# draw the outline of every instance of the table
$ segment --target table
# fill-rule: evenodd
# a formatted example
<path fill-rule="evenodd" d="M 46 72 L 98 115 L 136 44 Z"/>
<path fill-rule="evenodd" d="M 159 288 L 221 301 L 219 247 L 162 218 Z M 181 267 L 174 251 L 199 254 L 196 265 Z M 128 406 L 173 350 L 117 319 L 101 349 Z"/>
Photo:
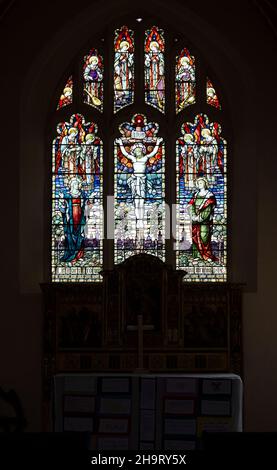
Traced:
<path fill-rule="evenodd" d="M 144 373 L 124 374 L 95 374 L 59 374 L 53 377 L 53 429 L 57 432 L 85 432 L 89 437 L 89 445 L 90 449 L 107 450 L 192 450 L 200 447 L 202 432 L 242 432 L 243 385 L 240 376 L 233 374 L 148 374 Z"/>

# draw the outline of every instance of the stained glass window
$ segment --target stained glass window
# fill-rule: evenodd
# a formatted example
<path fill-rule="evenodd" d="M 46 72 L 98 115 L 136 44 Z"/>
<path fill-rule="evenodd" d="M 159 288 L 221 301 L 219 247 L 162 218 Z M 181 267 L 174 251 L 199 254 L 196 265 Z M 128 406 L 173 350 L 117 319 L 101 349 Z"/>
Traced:
<path fill-rule="evenodd" d="M 52 280 L 58 282 L 88 282 L 101 280 L 99 274 L 102 268 L 102 241 L 103 237 L 102 222 L 102 142 L 97 136 L 97 126 L 91 122 L 86 122 L 83 116 L 79 114 L 73 114 L 69 121 L 58 124 L 57 129 L 57 136 L 53 142 L 52 185 Z"/>
<path fill-rule="evenodd" d="M 176 261 L 177 268 L 185 269 L 188 273 L 184 281 L 226 281 L 226 228 L 227 218 L 226 142 L 221 136 L 221 126 L 216 122 L 210 123 L 208 117 L 203 114 L 198 114 L 193 123 L 183 123 L 182 128 L 182 136 L 177 141 L 177 208 Z"/>
<path fill-rule="evenodd" d="M 55 124 L 60 121 L 53 144 L 52 185 L 52 281 L 57 282 L 86 282 L 103 281 L 100 272 L 111 264 L 110 254 L 111 244 L 103 242 L 104 232 L 104 207 L 108 207 L 105 230 L 109 238 L 114 226 L 114 263 L 119 264 L 129 257 L 142 252 L 154 255 L 162 260 L 172 260 L 176 253 L 176 268 L 186 270 L 185 282 L 222 282 L 227 280 L 227 203 L 226 142 L 222 136 L 220 124 L 203 113 L 190 118 L 197 97 L 197 109 L 207 109 L 207 104 L 221 111 L 222 100 L 209 77 L 204 63 L 187 49 L 180 35 L 154 26 L 145 26 L 143 18 L 135 18 L 132 26 L 121 26 L 105 36 L 99 36 L 93 44 L 99 47 L 88 50 L 76 63 L 59 99 L 57 110 L 63 109 L 63 118 L 55 119 Z M 114 216 L 109 220 L 110 209 L 109 200 L 104 200 L 103 177 L 105 181 L 105 196 L 114 195 Z M 100 135 L 105 135 L 105 175 L 103 175 L 103 145 L 98 135 L 98 124 Z M 169 227 L 177 234 L 171 234 L 171 241 L 175 243 L 172 253 L 172 243 L 164 243 Z M 77 112 L 79 106 L 85 110 L 86 118 Z M 176 177 L 177 193 L 171 184 Z M 165 55 L 165 43 L 171 47 Z M 144 114 L 137 111 L 142 103 Z M 159 130 L 167 134 L 164 141 Z M 171 225 L 176 209 L 176 222 Z M 105 95 L 110 87 L 111 97 Z M 171 150 L 176 145 L 176 154 Z M 176 136 L 182 134 L 176 143 Z M 165 87 L 165 81 L 171 86 Z"/>
<path fill-rule="evenodd" d="M 163 112 L 165 111 L 165 69 L 164 52 L 165 48 L 164 31 L 155 26 L 145 32 L 145 43 L 144 47 L 145 55 L 144 73 L 145 79 L 145 102 Z"/>
<path fill-rule="evenodd" d="M 196 86 L 195 77 L 195 58 L 189 54 L 188 49 L 184 48 L 176 59 L 175 82 L 175 90 L 176 108 L 176 112 L 178 113 L 188 106 L 195 103 L 195 90 Z"/>
<path fill-rule="evenodd" d="M 91 49 L 88 55 L 84 57 L 83 71 L 84 85 L 84 101 L 88 104 L 97 109 L 103 112 L 103 76 L 104 72 L 103 61 L 103 57 L 99 55 L 97 49 Z"/>
<path fill-rule="evenodd" d="M 134 102 L 134 32 L 126 26 L 122 26 L 121 28 L 116 30 L 114 44 L 114 113 Z"/>
<path fill-rule="evenodd" d="M 221 109 L 221 107 L 217 94 L 213 85 L 210 79 L 208 78 L 207 77 L 206 89 L 207 99 L 207 103 L 212 106 L 218 109 Z"/>
<path fill-rule="evenodd" d="M 115 140 L 114 152 L 115 166 L 115 263 L 120 263 L 130 256 L 142 252 L 155 255 L 164 260 L 165 255 L 164 228 L 165 221 L 164 196 L 164 148 L 163 139 L 157 136 L 159 127 L 157 123 L 147 121 L 146 117 L 141 114 L 135 114 L 130 122 L 124 122 L 119 128 L 121 136 Z"/>
<path fill-rule="evenodd" d="M 63 107 L 68 105 L 72 103 L 73 83 L 73 78 L 74 77 L 70 76 L 66 83 L 66 84 L 61 95 L 57 106 L 57 110 L 61 109 Z"/>

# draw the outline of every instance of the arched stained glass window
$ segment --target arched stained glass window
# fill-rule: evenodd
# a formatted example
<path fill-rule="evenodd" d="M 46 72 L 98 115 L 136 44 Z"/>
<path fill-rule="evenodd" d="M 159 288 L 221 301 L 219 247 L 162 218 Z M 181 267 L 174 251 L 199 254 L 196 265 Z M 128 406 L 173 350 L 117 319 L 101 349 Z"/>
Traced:
<path fill-rule="evenodd" d="M 165 48 L 164 31 L 156 26 L 154 26 L 145 32 L 145 62 L 144 67 L 145 81 L 145 102 L 163 112 L 165 111 L 165 67 L 164 52 Z"/>
<path fill-rule="evenodd" d="M 176 58 L 175 86 L 176 106 L 176 112 L 178 113 L 188 106 L 195 103 L 195 83 L 196 85 L 195 76 L 195 58 L 189 54 L 188 49 L 184 48 L 181 52 Z"/>
<path fill-rule="evenodd" d="M 73 80 L 72 76 L 70 76 L 66 83 L 66 84 L 60 97 L 58 102 L 57 109 L 58 110 L 72 103 L 73 85 Z"/>
<path fill-rule="evenodd" d="M 52 280 L 56 282 L 97 282 L 102 280 L 101 270 L 122 262 L 130 256 L 140 253 L 151 254 L 187 272 L 185 282 L 223 282 L 227 280 L 227 185 L 226 142 L 221 134 L 221 118 L 225 115 L 221 93 L 219 102 L 217 85 L 210 81 L 204 62 L 180 34 L 169 30 L 163 25 L 139 18 L 123 26 L 119 26 L 91 41 L 92 49 L 85 48 L 73 67 L 58 103 L 54 127 L 58 129 L 53 142 L 52 185 Z M 111 205 L 107 196 L 114 197 Z M 104 233 L 108 240 L 104 242 Z"/>
<path fill-rule="evenodd" d="M 88 104 L 101 111 L 103 111 L 103 73 L 104 75 L 103 57 L 98 53 L 97 49 L 91 49 L 88 55 L 84 57 L 83 71 L 84 83 L 84 101 Z"/>
<path fill-rule="evenodd" d="M 52 280 L 62 282 L 87 282 L 100 280 L 100 271 L 102 267 L 102 241 L 103 237 L 102 222 L 102 142 L 97 136 L 97 126 L 92 122 L 86 122 L 83 116 L 79 114 L 73 114 L 68 122 L 63 122 L 57 125 L 57 136 L 53 142 L 52 179 Z"/>
<path fill-rule="evenodd" d="M 114 48 L 114 113 L 134 102 L 134 33 L 126 25 L 115 31 Z"/>

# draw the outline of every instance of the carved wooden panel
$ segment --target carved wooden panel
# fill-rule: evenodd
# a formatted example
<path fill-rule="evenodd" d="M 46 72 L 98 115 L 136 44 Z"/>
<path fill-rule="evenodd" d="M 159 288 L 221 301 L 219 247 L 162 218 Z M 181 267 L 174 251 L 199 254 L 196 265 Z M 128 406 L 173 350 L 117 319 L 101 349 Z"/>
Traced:
<path fill-rule="evenodd" d="M 143 355 L 143 366 L 150 372 L 234 372 L 242 375 L 241 312 L 241 303 L 242 289 L 240 285 L 228 284 L 187 284 L 183 281 L 184 273 L 173 269 L 155 257 L 148 255 L 137 255 L 130 258 L 121 265 L 103 273 L 103 283 L 87 284 L 43 284 L 42 289 L 44 296 L 44 325 L 43 388 L 45 400 L 50 398 L 51 380 L 54 374 L 61 372 L 120 371 L 133 372 L 138 366 L 138 334 L 135 328 L 137 315 L 142 314 L 145 328 L 143 335 L 144 346 Z"/>
<path fill-rule="evenodd" d="M 70 285 L 54 284 L 45 284 L 41 285 L 44 296 L 44 362 L 43 366 L 44 382 L 44 395 L 50 396 L 51 377 L 58 371 L 75 370 L 81 370 L 82 363 L 75 351 L 84 351 L 102 348 L 103 342 L 103 327 L 102 323 L 103 315 L 103 290 L 102 285 L 98 284 L 86 285 L 74 284 Z"/>
<path fill-rule="evenodd" d="M 183 311 L 182 315 L 183 321 L 182 327 L 184 336 L 184 350 L 205 351 L 207 355 L 204 369 L 208 371 L 224 370 L 242 374 L 241 316 L 242 286 L 237 284 L 223 283 L 225 284 L 195 284 L 193 285 L 184 283 L 183 288 Z M 209 356 L 211 352 L 215 352 L 213 356 Z"/>

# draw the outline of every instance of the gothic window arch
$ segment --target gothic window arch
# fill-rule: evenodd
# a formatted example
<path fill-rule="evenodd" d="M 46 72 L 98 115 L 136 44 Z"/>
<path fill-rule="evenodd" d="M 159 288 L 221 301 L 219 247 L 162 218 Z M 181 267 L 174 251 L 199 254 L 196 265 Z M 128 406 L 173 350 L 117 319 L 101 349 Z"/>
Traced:
<path fill-rule="evenodd" d="M 91 39 L 73 62 L 58 91 L 52 123 L 52 253 L 51 262 L 52 282 L 97 282 L 102 280 L 101 271 L 123 261 L 131 255 L 142 252 L 150 253 L 187 272 L 186 282 L 222 282 L 227 280 L 227 189 L 225 111 L 216 77 L 184 35 L 174 32 L 159 21 L 138 18 L 113 25 L 102 35 Z"/>

